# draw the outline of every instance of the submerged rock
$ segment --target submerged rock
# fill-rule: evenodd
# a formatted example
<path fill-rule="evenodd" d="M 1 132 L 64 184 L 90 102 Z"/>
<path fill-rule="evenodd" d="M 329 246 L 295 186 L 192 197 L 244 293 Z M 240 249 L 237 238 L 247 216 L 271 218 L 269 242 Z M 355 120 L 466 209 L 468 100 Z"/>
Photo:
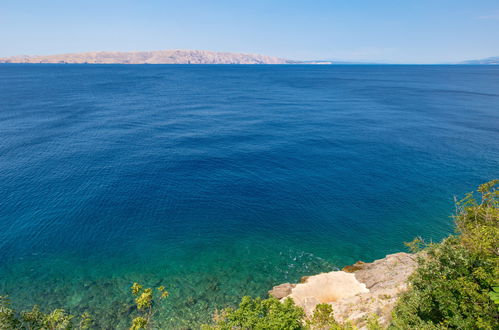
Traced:
<path fill-rule="evenodd" d="M 294 284 L 286 283 L 275 287 L 268 293 L 278 299 L 293 298 L 296 304 L 303 307 L 308 316 L 312 314 L 317 304 L 322 303 L 329 303 L 333 307 L 335 319 L 341 323 L 349 321 L 361 329 L 365 328 L 366 319 L 373 314 L 378 315 L 380 324 L 387 325 L 391 319 L 391 312 L 399 295 L 407 289 L 407 280 L 417 266 L 415 255 L 406 253 L 395 253 L 370 263 L 357 262 L 353 265 L 345 267 L 342 271 L 335 271 L 307 277 L 301 284 Z"/>

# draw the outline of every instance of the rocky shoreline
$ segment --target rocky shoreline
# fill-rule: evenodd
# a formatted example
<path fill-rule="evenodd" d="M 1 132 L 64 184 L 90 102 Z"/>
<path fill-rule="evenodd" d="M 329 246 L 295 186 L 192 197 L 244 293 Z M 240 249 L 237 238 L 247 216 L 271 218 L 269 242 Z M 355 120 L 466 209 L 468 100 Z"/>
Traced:
<path fill-rule="evenodd" d="M 416 268 L 417 264 L 415 254 L 401 253 L 391 254 L 383 258 L 370 263 L 358 262 L 350 266 L 345 267 L 340 271 L 336 271 L 303 277 L 299 283 L 286 283 L 276 286 L 268 294 L 282 300 L 290 297 L 300 306 L 304 309 L 307 315 L 311 315 L 317 304 L 327 303 L 332 305 L 336 321 L 340 323 L 350 322 L 361 329 L 365 328 L 368 317 L 374 314 L 378 316 L 380 325 L 389 325 L 391 318 L 391 312 L 400 294 L 407 290 L 407 280 Z"/>

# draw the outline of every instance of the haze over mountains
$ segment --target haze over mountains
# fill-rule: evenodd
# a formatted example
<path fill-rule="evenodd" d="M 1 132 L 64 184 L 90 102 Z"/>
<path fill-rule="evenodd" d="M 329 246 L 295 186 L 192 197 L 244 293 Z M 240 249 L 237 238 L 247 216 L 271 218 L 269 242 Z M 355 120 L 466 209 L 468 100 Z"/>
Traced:
<path fill-rule="evenodd" d="M 491 57 L 483 59 L 475 60 L 470 60 L 462 62 L 462 64 L 475 64 L 494 65 L 498 65 L 499 63 L 499 56 L 495 56 L 497 57 Z"/>
<path fill-rule="evenodd" d="M 96 52 L 74 53 L 43 56 L 28 56 L 28 55 L 0 58 L 0 63 L 78 63 L 101 64 L 289 64 L 298 62 L 281 58 L 255 54 L 247 54 L 198 50 L 161 50 L 159 51 L 127 52 Z"/>

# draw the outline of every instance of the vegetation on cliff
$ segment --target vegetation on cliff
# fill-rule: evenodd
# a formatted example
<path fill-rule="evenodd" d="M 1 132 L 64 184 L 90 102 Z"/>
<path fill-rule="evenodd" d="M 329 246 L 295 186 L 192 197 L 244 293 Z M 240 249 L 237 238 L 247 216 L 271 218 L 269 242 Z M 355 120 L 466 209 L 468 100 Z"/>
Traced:
<path fill-rule="evenodd" d="M 418 267 L 410 280 L 411 290 L 402 295 L 394 311 L 393 327 L 404 329 L 438 329 L 442 328 L 459 329 L 499 329 L 498 309 L 493 300 L 495 287 L 499 286 L 499 191 L 494 188 L 499 184 L 499 180 L 495 180 L 480 186 L 478 190 L 479 201 L 472 192 L 456 204 L 457 210 L 455 217 L 456 235 L 451 235 L 438 244 L 425 244 L 421 239 L 417 239 L 410 244 L 413 250 L 424 248 L 424 252 L 420 254 Z"/>
<path fill-rule="evenodd" d="M 205 326 L 204 329 L 220 330 L 241 329 L 299 329 L 301 325 L 304 314 L 303 309 L 295 305 L 291 299 L 287 299 L 281 303 L 278 299 L 274 298 L 263 299 L 259 298 L 253 299 L 247 296 L 242 298 L 240 305 L 237 309 L 228 308 L 216 313 L 214 318 L 216 323 L 212 326 Z"/>

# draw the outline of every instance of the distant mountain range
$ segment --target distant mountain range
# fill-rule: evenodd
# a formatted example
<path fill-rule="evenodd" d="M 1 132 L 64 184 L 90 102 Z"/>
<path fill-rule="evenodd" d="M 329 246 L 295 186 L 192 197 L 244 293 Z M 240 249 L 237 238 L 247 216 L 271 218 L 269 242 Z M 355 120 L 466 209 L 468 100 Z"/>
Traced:
<path fill-rule="evenodd" d="M 332 64 L 328 61 L 294 61 L 276 57 L 253 54 L 247 54 L 198 50 L 161 50 L 159 51 L 129 52 L 96 52 L 74 53 L 56 55 L 40 56 L 32 56 L 26 55 L 0 58 L 0 63 L 67 63 L 110 64 Z"/>
<path fill-rule="evenodd" d="M 219 52 L 200 50 L 161 50 L 157 51 L 117 52 L 94 52 L 72 53 L 40 56 L 36 55 L 23 55 L 0 58 L 0 63 L 47 63 L 90 64 L 391 64 L 388 62 L 355 62 L 328 60 L 297 61 L 277 57 L 254 54 L 249 54 L 225 52 Z M 499 56 L 476 60 L 463 61 L 455 64 L 482 65 L 499 65 Z"/>
<path fill-rule="evenodd" d="M 470 60 L 462 62 L 460 63 L 463 64 L 470 64 L 474 65 L 478 64 L 491 65 L 499 65 L 499 56 L 495 56 L 497 57 L 491 57 L 483 59 L 477 60 Z"/>

